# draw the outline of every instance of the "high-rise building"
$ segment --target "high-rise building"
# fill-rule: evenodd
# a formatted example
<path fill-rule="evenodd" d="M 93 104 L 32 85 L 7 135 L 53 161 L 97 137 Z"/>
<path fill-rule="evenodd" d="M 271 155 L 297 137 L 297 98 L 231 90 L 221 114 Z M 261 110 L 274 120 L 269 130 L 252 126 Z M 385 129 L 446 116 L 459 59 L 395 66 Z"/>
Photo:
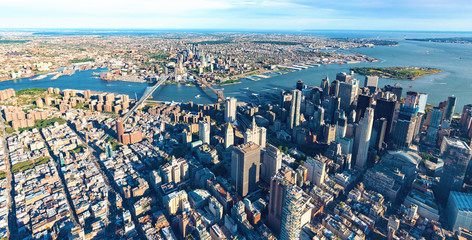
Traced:
<path fill-rule="evenodd" d="M 394 86 L 388 85 L 385 86 L 383 90 L 385 92 L 393 92 L 391 93 L 395 94 L 397 100 L 400 100 L 402 96 L 402 93 L 403 89 L 399 83 L 396 83 Z"/>
<path fill-rule="evenodd" d="M 292 129 L 300 125 L 300 110 L 301 104 L 302 92 L 301 91 L 296 89 L 292 91 L 292 98 L 289 117 L 288 121 L 289 123 L 289 128 Z"/>
<path fill-rule="evenodd" d="M 457 100 L 455 96 L 452 96 L 448 97 L 446 108 L 444 114 L 444 120 L 449 120 L 447 121 L 451 122 L 452 118 L 453 117 L 456 103 L 456 99 Z"/>
<path fill-rule="evenodd" d="M 232 98 L 228 97 L 225 101 L 225 123 L 237 121 L 236 120 L 236 98 Z"/>
<path fill-rule="evenodd" d="M 466 104 L 468 105 L 464 105 L 461 117 L 460 124 L 461 127 L 463 131 L 467 131 L 471 128 L 472 118 L 472 104 Z"/>
<path fill-rule="evenodd" d="M 199 139 L 205 144 L 210 144 L 210 132 L 211 124 L 206 121 L 200 121 L 199 126 Z"/>
<path fill-rule="evenodd" d="M 254 116 L 251 124 L 250 127 L 245 130 L 244 135 L 244 143 L 247 143 L 252 142 L 258 145 L 263 149 L 266 147 L 266 128 L 262 127 L 258 127 L 255 121 L 255 120 Z"/>
<path fill-rule="evenodd" d="M 384 117 L 379 119 L 375 120 L 373 125 L 371 138 L 370 142 L 370 146 L 374 148 L 376 150 L 381 150 L 383 147 L 386 131 L 387 121 Z"/>
<path fill-rule="evenodd" d="M 225 140 L 224 138 L 225 144 L 225 149 L 227 149 L 233 146 L 234 144 L 234 131 L 232 126 L 231 123 L 228 123 L 226 128 L 225 135 Z"/>
<path fill-rule="evenodd" d="M 308 157 L 303 166 L 307 169 L 307 180 L 308 180 L 313 183 L 317 186 L 321 186 L 322 183 L 324 183 L 326 176 L 326 165 L 325 161 L 328 159 L 325 157 L 320 155 L 316 155 L 315 158 Z"/>
<path fill-rule="evenodd" d="M 432 145 L 436 145 L 437 141 L 437 137 L 441 122 L 441 120 L 443 113 L 439 108 L 433 108 L 431 112 L 431 117 L 427 132 L 425 141 L 429 144 Z"/>
<path fill-rule="evenodd" d="M 416 125 L 418 121 L 418 115 L 419 109 L 415 101 L 411 99 L 405 99 L 403 103 L 400 108 L 399 112 L 392 135 L 393 142 L 396 147 L 400 148 L 404 148 L 408 149 L 412 143 L 415 132 Z"/>
<path fill-rule="evenodd" d="M 340 108 L 346 112 L 350 112 L 352 104 L 356 101 L 358 93 L 358 80 L 352 78 L 350 83 L 345 82 L 341 82 L 339 88 L 339 92 L 338 96 L 340 99 Z"/>
<path fill-rule="evenodd" d="M 282 171 L 277 172 L 275 176 L 271 180 L 270 185 L 268 213 L 268 225 L 274 233 L 278 234 L 280 233 L 283 199 L 286 189 L 289 185 L 293 185 L 295 182 L 295 172 L 291 169 L 285 173 Z"/>
<path fill-rule="evenodd" d="M 389 141 L 393 127 L 394 120 L 396 113 L 401 105 L 393 98 L 380 98 L 382 99 L 377 99 L 374 114 L 374 119 L 376 120 L 381 118 L 385 118 L 387 122 L 385 137 L 385 141 Z"/>
<path fill-rule="evenodd" d="M 281 223 L 280 240 L 296 240 L 300 239 L 301 225 L 301 217 L 303 209 L 305 204 L 303 194 L 303 190 L 295 185 L 289 185 L 286 190 L 283 199 L 281 219 Z"/>
<path fill-rule="evenodd" d="M 372 108 L 374 100 L 373 95 L 367 94 L 362 94 L 360 95 L 359 95 L 357 100 L 356 115 L 355 122 L 357 122 L 363 117 L 365 112 L 367 108 Z"/>
<path fill-rule="evenodd" d="M 465 229 L 472 232 L 472 194 L 468 193 L 456 192 L 450 192 L 449 196 L 446 209 L 446 213 L 449 224 L 453 230 L 455 232 L 459 231 L 459 227 Z"/>
<path fill-rule="evenodd" d="M 300 81 L 297 81 L 296 85 L 296 89 L 300 90 L 301 92 L 305 87 L 304 82 L 302 80 L 298 80 Z"/>
<path fill-rule="evenodd" d="M 256 144 L 252 142 L 236 146 L 233 149 L 232 155 L 231 170 L 232 183 L 240 196 L 245 197 L 248 193 L 257 189 L 257 183 L 259 182 L 260 164 L 260 147 Z"/>
<path fill-rule="evenodd" d="M 345 137 L 347 124 L 347 119 L 343 110 L 339 119 L 338 117 L 336 128 L 336 135 L 335 139 L 337 140 L 341 138 Z"/>
<path fill-rule="evenodd" d="M 123 143 L 123 139 L 124 129 L 123 120 L 121 117 L 116 120 L 116 124 L 117 138 L 120 143 Z"/>
<path fill-rule="evenodd" d="M 367 108 L 364 116 L 359 122 L 359 124 L 356 130 L 355 141 L 356 146 L 357 150 L 356 154 L 357 154 L 355 161 L 356 161 L 356 169 L 365 169 L 366 165 L 371 136 L 374 116 L 374 110 L 371 108 Z"/>
<path fill-rule="evenodd" d="M 320 87 L 322 88 L 323 94 L 322 99 L 326 99 L 329 96 L 330 92 L 330 84 L 328 76 L 325 77 L 327 78 L 322 79 L 321 85 Z"/>
<path fill-rule="evenodd" d="M 459 139 L 447 137 L 444 137 L 441 144 L 440 148 L 440 152 L 444 162 L 443 170 L 441 175 L 438 189 L 440 190 L 439 199 L 445 202 L 450 191 L 461 191 L 466 171 L 468 167 L 472 152 L 470 147 L 463 141 Z"/>
<path fill-rule="evenodd" d="M 364 88 L 365 87 L 367 87 L 370 91 L 372 93 L 376 91 L 378 84 L 379 77 L 377 76 L 365 76 Z"/>
<path fill-rule="evenodd" d="M 263 155 L 261 167 L 261 179 L 267 183 L 271 183 L 270 182 L 272 178 L 277 172 L 281 167 L 282 161 L 282 154 L 279 149 L 274 146 L 269 144 L 266 148 L 266 149 Z"/>

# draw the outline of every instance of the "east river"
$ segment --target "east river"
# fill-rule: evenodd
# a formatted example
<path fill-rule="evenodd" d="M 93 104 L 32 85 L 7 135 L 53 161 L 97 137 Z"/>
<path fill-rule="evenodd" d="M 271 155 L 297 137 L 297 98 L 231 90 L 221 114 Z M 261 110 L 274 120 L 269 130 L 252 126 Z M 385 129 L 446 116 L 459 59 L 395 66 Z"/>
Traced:
<path fill-rule="evenodd" d="M 322 31 L 310 33 L 322 37 L 378 38 L 395 40 L 399 42 L 399 46 L 391 47 L 357 48 L 352 50 L 380 60 L 378 62 L 370 63 L 322 65 L 281 75 L 275 75 L 270 78 L 253 81 L 241 78 L 241 84 L 228 85 L 216 88 L 223 88 L 225 96 L 232 96 L 244 101 L 254 93 L 274 93 L 283 89 L 293 89 L 297 80 L 302 80 L 309 86 L 319 86 L 321 79 L 328 76 L 332 82 L 337 72 L 348 72 L 351 67 L 360 66 L 371 67 L 406 66 L 439 68 L 444 72 L 419 78 L 414 81 L 387 79 L 380 79 L 379 87 L 390 84 L 400 83 L 406 93 L 411 85 L 411 90 L 428 93 L 428 103 L 433 104 L 446 100 L 448 96 L 453 95 L 457 96 L 457 103 L 456 112 L 460 112 L 464 104 L 472 103 L 472 44 L 439 43 L 408 41 L 403 38 L 458 37 L 466 36 L 471 37 L 472 33 L 429 33 L 407 32 L 368 32 Z M 40 80 L 22 79 L 0 82 L 0 89 L 12 88 L 16 90 L 27 88 L 44 88 L 53 87 L 63 89 L 78 89 L 83 90 L 88 89 L 96 91 L 111 92 L 127 94 L 132 98 L 140 96 L 150 84 L 114 81 L 109 82 L 98 79 L 91 74 L 101 70 L 90 70 L 78 72 L 71 76 L 62 76 L 55 80 L 51 79 L 52 75 Z M 217 98 L 209 90 L 177 84 L 161 86 L 153 95 L 154 100 L 183 102 L 192 101 L 196 103 L 212 103 Z M 356 75 L 362 87 L 364 80 L 364 76 Z M 199 99 L 194 97 L 200 95 Z"/>

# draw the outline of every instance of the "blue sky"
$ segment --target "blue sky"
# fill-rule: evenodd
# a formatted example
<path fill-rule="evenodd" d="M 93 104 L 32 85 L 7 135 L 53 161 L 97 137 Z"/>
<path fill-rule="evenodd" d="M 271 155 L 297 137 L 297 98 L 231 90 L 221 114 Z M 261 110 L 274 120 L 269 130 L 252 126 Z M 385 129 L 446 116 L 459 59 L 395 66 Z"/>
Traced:
<path fill-rule="evenodd" d="M 472 31 L 472 0 L 286 0 L 148 0 L 0 0 L 0 28 L 145 28 L 168 29 L 220 29 L 277 30 L 332 29 L 363 30 L 411 30 Z"/>

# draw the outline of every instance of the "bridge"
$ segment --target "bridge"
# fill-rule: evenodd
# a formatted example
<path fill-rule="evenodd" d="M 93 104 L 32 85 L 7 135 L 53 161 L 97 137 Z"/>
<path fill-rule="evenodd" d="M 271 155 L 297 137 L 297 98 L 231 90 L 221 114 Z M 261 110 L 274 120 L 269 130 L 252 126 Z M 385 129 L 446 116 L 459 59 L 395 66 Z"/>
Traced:
<path fill-rule="evenodd" d="M 218 100 L 225 101 L 224 95 L 222 90 L 217 90 L 212 87 L 206 80 L 200 77 L 196 76 L 197 82 L 200 83 L 209 89 L 214 93 L 217 95 Z"/>
<path fill-rule="evenodd" d="M 171 76 L 169 75 L 164 75 L 166 76 L 161 76 L 155 85 L 146 88 L 144 93 L 143 95 L 126 114 L 122 116 L 123 122 L 126 122 L 130 116 L 136 112 L 139 108 L 154 92 L 160 86 Z M 104 134 L 100 139 L 99 141 L 105 141 L 105 139 L 109 136 L 108 134 Z M 115 126 L 111 128 L 116 131 Z"/>
<path fill-rule="evenodd" d="M 166 76 L 161 76 L 154 86 L 146 88 L 144 93 L 143 95 L 135 104 L 122 118 L 123 118 L 123 122 L 126 122 L 129 117 L 140 107 L 140 105 L 144 103 L 154 92 L 160 86 L 171 76 L 169 75 L 164 75 Z"/>

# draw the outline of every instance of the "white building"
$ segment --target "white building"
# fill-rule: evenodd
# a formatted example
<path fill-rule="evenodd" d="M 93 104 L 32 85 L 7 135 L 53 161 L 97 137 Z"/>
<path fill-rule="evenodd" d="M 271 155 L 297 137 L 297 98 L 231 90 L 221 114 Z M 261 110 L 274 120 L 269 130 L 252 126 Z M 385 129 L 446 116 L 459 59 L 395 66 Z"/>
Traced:
<path fill-rule="evenodd" d="M 228 97 L 225 101 L 225 122 L 228 123 L 236 121 L 236 98 L 232 98 Z"/>

